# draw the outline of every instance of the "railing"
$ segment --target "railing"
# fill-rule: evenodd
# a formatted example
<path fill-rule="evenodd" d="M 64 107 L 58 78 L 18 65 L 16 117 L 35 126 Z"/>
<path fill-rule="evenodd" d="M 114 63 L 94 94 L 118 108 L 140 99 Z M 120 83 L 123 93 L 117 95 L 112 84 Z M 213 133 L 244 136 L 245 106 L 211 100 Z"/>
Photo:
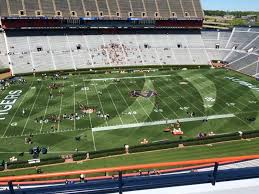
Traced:
<path fill-rule="evenodd" d="M 75 175 L 80 175 L 82 174 L 87 175 L 99 173 L 118 173 L 115 181 L 110 184 L 117 184 L 116 191 L 122 194 L 123 186 L 124 181 L 128 181 L 127 179 L 123 179 L 123 177 L 129 177 L 130 175 L 123 175 L 123 173 L 135 170 L 140 170 L 161 169 L 165 169 L 175 167 L 176 169 L 170 172 L 181 171 L 186 171 L 194 169 L 209 167 L 214 167 L 213 171 L 207 172 L 200 172 L 195 175 L 187 173 L 187 174 L 181 176 L 186 176 L 186 182 L 184 182 L 184 179 L 178 181 L 177 174 L 173 175 L 166 180 L 164 186 L 165 186 L 169 183 L 173 185 L 182 184 L 190 184 L 194 176 L 194 183 L 210 182 L 212 185 L 216 185 L 217 177 L 218 175 L 220 181 L 228 180 L 233 180 L 244 177 L 245 178 L 254 177 L 258 175 L 259 171 L 258 167 L 256 167 L 247 171 L 243 168 L 236 174 L 231 172 L 238 169 L 231 169 L 226 171 L 228 172 L 218 174 L 218 169 L 219 165 L 229 163 L 239 162 L 248 160 L 259 159 L 259 155 L 251 155 L 249 156 L 240 156 L 232 157 L 218 158 L 195 160 L 185 161 L 169 162 L 149 164 L 144 164 L 128 166 L 123 166 L 115 167 L 73 171 L 53 173 L 30 175 L 11 176 L 5 177 L 0 177 L 0 184 L 3 185 L 8 183 L 10 193 L 14 193 L 13 184 L 14 181 L 35 180 L 25 182 L 27 184 L 53 184 L 58 183 L 58 180 L 50 180 L 50 179 L 63 177 Z M 96 178 L 89 178 L 89 180 L 95 180 L 99 177 Z M 105 175 L 99 178 L 100 179 L 105 179 Z M 22 184 L 23 182 L 16 182 L 15 184 Z M 177 180 L 177 184 L 171 180 Z M 176 167 L 184 166 L 181 169 Z M 161 170 L 161 172 L 166 172 L 166 170 Z M 255 175 L 252 175 L 251 172 L 254 172 Z M 150 184 L 151 188 L 155 186 Z M 159 179 L 158 175 L 155 179 Z M 154 177 L 150 177 L 153 181 Z M 42 181 L 34 181 L 39 179 Z M 200 180 L 198 175 L 201 175 Z M 87 182 L 87 185 L 80 185 L 85 186 L 89 185 Z M 192 176 L 188 178 L 189 174 Z M 47 180 L 41 180 L 46 178 Z M 142 181 L 148 181 L 143 179 Z M 162 182 L 161 184 L 162 188 L 163 186 Z"/>
<path fill-rule="evenodd" d="M 32 175 L 11 176 L 5 177 L 0 177 L 0 182 L 17 181 L 34 179 L 33 180 L 39 179 L 43 179 L 57 177 L 61 177 L 75 175 L 85 174 L 102 173 L 112 172 L 127 171 L 133 170 L 148 169 L 161 168 L 165 168 L 177 166 L 196 165 L 206 164 L 213 163 L 219 163 L 233 161 L 238 161 L 255 159 L 259 159 L 259 155 L 251 155 L 249 156 L 239 156 L 233 157 L 215 158 L 209 159 L 193 160 L 187 161 L 167 162 L 163 163 L 145 164 L 136 165 L 128 166 L 113 167 L 109 168 L 104 168 L 85 170 L 70 171 L 66 172 L 51 173 Z"/>

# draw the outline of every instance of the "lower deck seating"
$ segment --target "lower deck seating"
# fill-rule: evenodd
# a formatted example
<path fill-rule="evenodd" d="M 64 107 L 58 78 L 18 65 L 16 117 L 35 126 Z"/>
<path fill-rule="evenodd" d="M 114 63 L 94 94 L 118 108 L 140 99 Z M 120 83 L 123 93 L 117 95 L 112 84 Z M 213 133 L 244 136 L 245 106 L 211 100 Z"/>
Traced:
<path fill-rule="evenodd" d="M 201 34 L 193 33 L 159 34 L 126 34 L 98 35 L 80 34 L 72 31 L 59 33 L 50 31 L 38 32 L 27 34 L 7 34 L 7 43 L 5 42 L 4 33 L 0 33 L 0 66 L 10 66 L 15 74 L 24 73 L 35 71 L 37 72 L 70 69 L 80 69 L 100 67 L 123 66 L 160 65 L 208 65 L 211 60 L 222 60 L 228 62 L 231 69 L 238 70 L 247 71 L 248 74 L 253 76 L 258 72 L 253 68 L 258 59 L 259 53 L 257 46 L 259 39 L 259 33 L 255 30 L 235 29 L 233 32 L 229 31 L 202 31 Z M 232 48 L 232 45 L 237 43 L 245 49 Z M 239 42 L 238 38 L 241 34 L 243 35 Z M 253 50 L 248 51 L 252 46 Z M 250 36 L 245 36 L 250 32 Z"/>

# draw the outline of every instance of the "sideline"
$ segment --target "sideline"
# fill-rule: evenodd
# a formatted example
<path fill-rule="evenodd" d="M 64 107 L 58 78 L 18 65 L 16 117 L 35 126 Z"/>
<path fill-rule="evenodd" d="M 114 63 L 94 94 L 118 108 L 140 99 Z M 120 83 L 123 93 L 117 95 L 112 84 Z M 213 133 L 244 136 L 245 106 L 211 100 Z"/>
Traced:
<path fill-rule="evenodd" d="M 156 76 L 144 76 L 128 77 L 124 77 L 108 78 L 104 78 L 88 79 L 82 81 L 99 81 L 112 80 L 121 79 L 119 80 L 130 79 L 137 79 L 152 78 L 158 78 L 165 77 L 169 77 L 172 75 L 160 75 Z"/>
<path fill-rule="evenodd" d="M 184 149 L 183 148 L 175 147 L 173 148 L 169 148 L 154 150 L 139 152 L 132 153 L 128 154 L 122 154 L 107 156 L 102 157 L 98 158 L 89 159 L 85 159 L 77 161 L 57 163 L 51 164 L 40 165 L 37 167 L 45 168 L 43 167 L 58 166 L 72 164 L 81 164 L 90 161 L 102 160 L 104 159 L 115 158 L 123 156 L 135 155 L 142 154 L 159 152 L 164 151 L 171 151 L 180 149 Z M 245 140 L 229 140 L 231 141 L 218 142 L 210 144 L 198 145 L 187 146 L 184 148 L 202 147 L 206 147 L 209 145 L 215 145 L 228 143 L 235 142 L 241 142 Z M 31 166 L 33 167 L 20 168 L 14 169 L 8 169 L 1 172 L 0 173 L 0 177 L 4 177 L 4 173 L 7 172 L 13 172 L 22 171 L 26 170 L 35 169 L 35 166 Z M 259 139 L 259 137 L 254 137 L 256 138 L 250 138 L 249 140 Z M 76 169 L 79 170 L 81 169 Z M 246 139 L 245 141 L 247 141 Z"/>
<path fill-rule="evenodd" d="M 166 120 L 150 122 L 135 123 L 131 124 L 119 125 L 102 127 L 98 127 L 92 128 L 93 133 L 94 132 L 111 130 L 120 129 L 131 128 L 135 128 L 139 127 L 148 126 L 163 125 L 178 122 L 176 121 L 183 122 L 200 121 L 207 119 L 208 120 L 221 119 L 226 118 L 230 118 L 237 117 L 233 114 L 224 114 L 220 115 L 215 115 L 199 117 L 187 118 L 176 119 L 170 120 Z"/>

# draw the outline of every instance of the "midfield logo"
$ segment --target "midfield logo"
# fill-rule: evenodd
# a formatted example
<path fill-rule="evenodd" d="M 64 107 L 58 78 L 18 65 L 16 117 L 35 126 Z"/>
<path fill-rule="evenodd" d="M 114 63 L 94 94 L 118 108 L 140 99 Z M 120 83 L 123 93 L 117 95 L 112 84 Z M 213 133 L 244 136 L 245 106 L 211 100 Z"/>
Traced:
<path fill-rule="evenodd" d="M 135 97 L 141 97 L 139 96 L 147 98 L 154 96 L 157 96 L 157 93 L 154 91 L 146 91 L 136 90 L 132 90 L 134 91 L 130 91 L 129 94 L 130 96 Z"/>

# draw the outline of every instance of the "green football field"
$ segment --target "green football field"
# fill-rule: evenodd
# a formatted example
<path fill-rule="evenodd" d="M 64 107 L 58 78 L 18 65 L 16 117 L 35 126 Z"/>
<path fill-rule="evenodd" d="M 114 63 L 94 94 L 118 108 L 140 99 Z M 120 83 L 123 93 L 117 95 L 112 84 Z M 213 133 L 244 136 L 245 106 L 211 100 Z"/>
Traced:
<path fill-rule="evenodd" d="M 145 73 L 141 72 L 135 73 L 90 74 L 68 75 L 66 79 L 53 80 L 49 77 L 45 78 L 28 76 L 24 77 L 27 82 L 23 84 L 17 83 L 0 92 L 1 109 L 0 114 L 0 159 L 7 159 L 13 156 L 18 157 L 19 153 L 26 152 L 34 146 L 47 147 L 49 152 L 46 156 L 74 153 L 76 149 L 81 152 L 121 147 L 125 144 L 138 145 L 145 139 L 150 142 L 179 139 L 179 137 L 163 131 L 172 122 L 180 121 L 183 138 L 196 137 L 200 132 L 205 133 L 223 134 L 236 131 L 253 130 L 258 129 L 259 123 L 258 115 L 259 101 L 259 84 L 255 79 L 228 70 L 202 69 L 193 70 L 161 71 Z M 31 135 L 33 144 L 26 144 L 24 140 Z M 30 157 L 27 153 L 23 159 Z M 258 118 L 252 122 L 251 118 Z M 202 121 L 208 118 L 208 122 Z M 109 118 L 104 117 L 109 114 Z"/>

